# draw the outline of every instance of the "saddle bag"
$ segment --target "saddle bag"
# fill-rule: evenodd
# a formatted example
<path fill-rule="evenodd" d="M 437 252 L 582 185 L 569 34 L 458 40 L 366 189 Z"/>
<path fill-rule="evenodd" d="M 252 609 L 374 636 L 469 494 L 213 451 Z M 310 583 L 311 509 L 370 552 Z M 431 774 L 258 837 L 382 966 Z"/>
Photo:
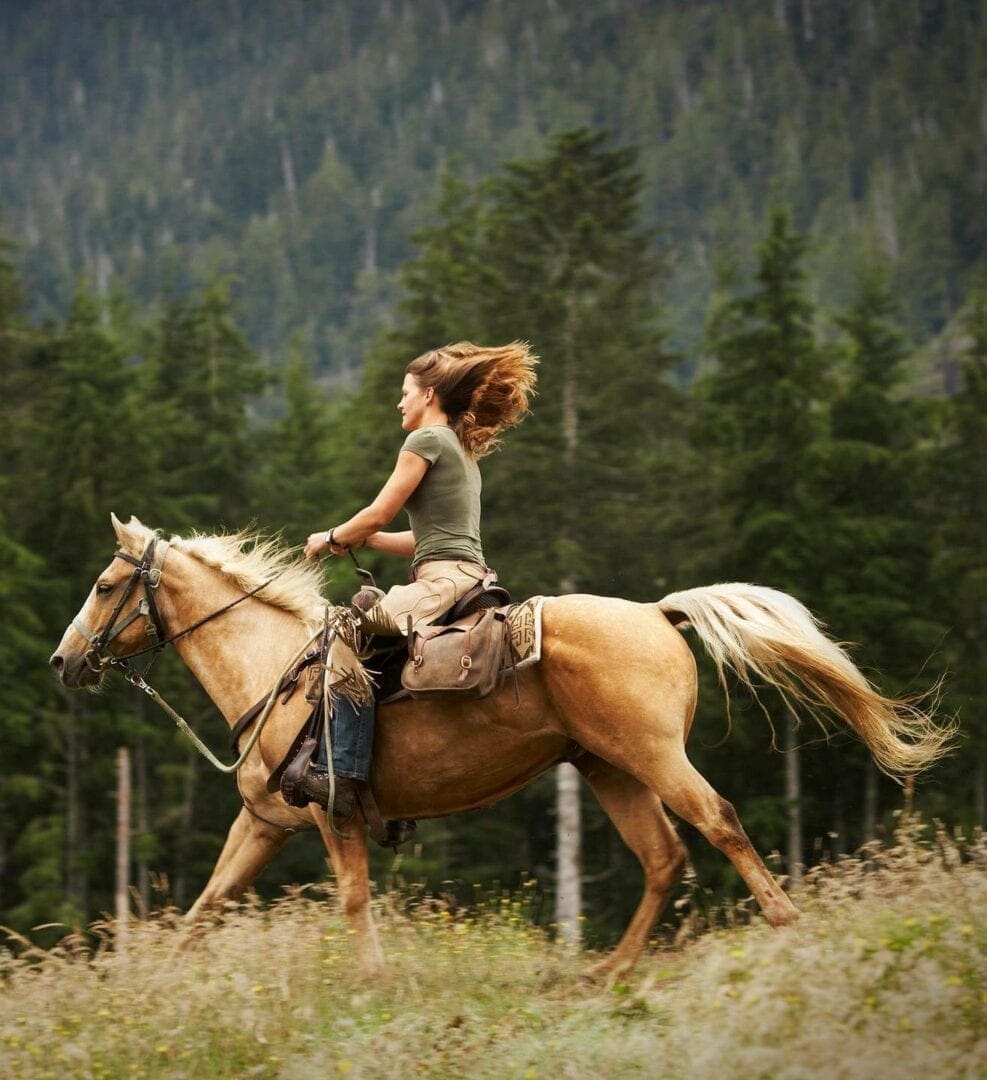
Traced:
<path fill-rule="evenodd" d="M 402 672 L 402 685 L 414 698 L 429 698 L 484 697 L 496 689 L 503 666 L 505 648 L 510 648 L 508 624 L 504 612 L 489 607 L 450 625 L 428 626 L 415 630 L 409 617 L 408 643 L 409 655 Z"/>

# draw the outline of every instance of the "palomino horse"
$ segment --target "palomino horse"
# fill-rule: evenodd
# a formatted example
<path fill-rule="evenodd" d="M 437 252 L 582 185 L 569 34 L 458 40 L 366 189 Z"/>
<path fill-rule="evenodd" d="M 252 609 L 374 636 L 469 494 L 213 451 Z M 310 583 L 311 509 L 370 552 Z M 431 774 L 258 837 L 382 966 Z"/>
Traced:
<path fill-rule="evenodd" d="M 510 685 L 485 699 L 460 703 L 404 701 L 380 707 L 372 777 L 383 817 L 430 818 L 489 805 L 513 793 L 564 758 L 573 741 L 585 751 L 575 763 L 644 870 L 644 896 L 617 947 L 592 973 L 613 974 L 633 965 L 686 861 L 686 852 L 663 807 L 691 823 L 733 862 L 773 927 L 792 923 L 799 914 L 754 850 L 734 810 L 693 767 L 684 750 L 697 699 L 697 665 L 679 630 L 691 624 L 722 672 L 730 668 L 746 681 L 755 676 L 780 688 L 790 701 L 834 711 L 863 739 L 884 771 L 901 776 L 925 768 L 946 751 L 951 733 L 910 704 L 885 698 L 869 685 L 839 646 L 822 634 L 806 608 L 782 592 L 736 583 L 683 591 L 650 605 L 586 595 L 552 597 L 543 604 L 543 661 L 519 674 L 519 704 Z M 267 693 L 320 623 L 324 609 L 318 567 L 295 560 L 292 553 L 242 535 L 177 537 L 166 543 L 134 517 L 125 525 L 112 518 L 120 549 L 102 573 L 50 661 L 66 687 L 98 685 L 110 659 L 146 649 L 150 624 L 175 648 L 230 724 Z M 186 915 L 193 922 L 211 903 L 243 893 L 295 830 L 313 824 L 320 829 L 337 877 L 341 902 L 355 934 L 361 969 L 373 973 L 384 961 L 371 913 L 366 840 L 361 828 L 342 838 L 328 829 L 322 809 L 293 810 L 265 784 L 302 725 L 308 706 L 300 693 L 275 708 L 237 777 L 243 803 L 204 891 Z"/>

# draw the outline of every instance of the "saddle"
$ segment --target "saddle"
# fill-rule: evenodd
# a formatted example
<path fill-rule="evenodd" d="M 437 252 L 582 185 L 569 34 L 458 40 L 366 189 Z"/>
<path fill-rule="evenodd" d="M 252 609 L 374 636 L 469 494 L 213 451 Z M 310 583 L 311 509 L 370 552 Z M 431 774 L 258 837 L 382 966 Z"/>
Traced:
<path fill-rule="evenodd" d="M 378 701 L 386 703 L 411 697 L 428 699 L 483 698 L 495 689 L 502 674 L 513 667 L 516 660 L 506 614 L 511 599 L 508 591 L 495 583 L 496 579 L 493 573 L 470 590 L 434 624 L 416 629 L 409 615 L 406 651 L 402 644 L 389 643 L 372 654 L 378 668 Z"/>

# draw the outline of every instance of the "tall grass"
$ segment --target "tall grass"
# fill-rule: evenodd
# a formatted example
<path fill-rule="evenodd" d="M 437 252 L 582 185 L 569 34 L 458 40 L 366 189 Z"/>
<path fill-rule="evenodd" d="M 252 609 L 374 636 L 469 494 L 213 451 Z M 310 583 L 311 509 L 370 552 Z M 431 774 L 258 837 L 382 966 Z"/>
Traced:
<path fill-rule="evenodd" d="M 812 872 L 798 898 L 804 914 L 796 931 L 773 932 L 761 921 L 708 931 L 678 948 L 656 946 L 627 980 L 605 988 L 584 985 L 578 975 L 583 958 L 553 943 L 526 919 L 524 896 L 499 898 L 468 914 L 451 912 L 438 902 L 380 899 L 378 917 L 392 972 L 385 981 L 366 985 L 354 972 L 347 930 L 326 900 L 297 893 L 266 908 L 250 903 L 235 908 L 191 950 L 176 952 L 179 937 L 166 914 L 132 927 L 126 959 L 111 951 L 112 924 L 94 928 L 104 943 L 88 951 L 70 940 L 50 952 L 34 954 L 16 945 L 3 956 L 0 995 L 0 1075 L 7 1077 L 300 1077 L 707 1077 L 982 1077 L 987 1075 L 987 989 L 983 980 L 987 945 L 987 844 L 904 829 L 893 847 L 872 849 Z"/>

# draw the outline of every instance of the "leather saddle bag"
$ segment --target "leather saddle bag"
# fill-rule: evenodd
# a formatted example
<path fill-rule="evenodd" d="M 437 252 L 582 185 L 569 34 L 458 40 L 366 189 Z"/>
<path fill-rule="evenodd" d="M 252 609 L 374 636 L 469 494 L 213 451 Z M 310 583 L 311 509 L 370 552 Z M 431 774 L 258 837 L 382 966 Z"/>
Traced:
<path fill-rule="evenodd" d="M 428 626 L 415 630 L 409 625 L 408 640 L 409 655 L 402 672 L 402 685 L 414 698 L 484 697 L 496 689 L 503 666 L 505 648 L 509 648 L 508 628 L 504 612 L 489 607 L 449 625 Z"/>

